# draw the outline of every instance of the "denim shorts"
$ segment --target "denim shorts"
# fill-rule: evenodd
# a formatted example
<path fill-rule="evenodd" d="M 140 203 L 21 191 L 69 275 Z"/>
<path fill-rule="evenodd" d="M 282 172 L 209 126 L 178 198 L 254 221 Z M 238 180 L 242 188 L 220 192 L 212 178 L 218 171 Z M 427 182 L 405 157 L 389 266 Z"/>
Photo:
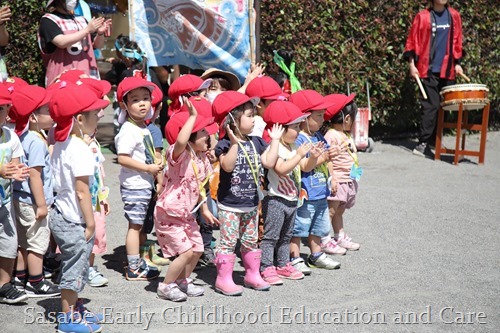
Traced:
<path fill-rule="evenodd" d="M 52 234 L 61 252 L 61 278 L 60 289 L 72 290 L 78 293 L 82 291 L 88 279 L 89 269 L 89 259 L 94 243 L 94 235 L 87 242 L 85 239 L 85 224 L 78 224 L 65 220 L 61 213 L 56 209 L 52 209 L 50 213 L 49 221 L 49 226 Z"/>
<path fill-rule="evenodd" d="M 11 202 L 10 202 L 0 207 L 0 257 L 12 259 L 15 259 L 17 256 L 18 240 L 16 226 L 12 217 L 11 210 L 12 209 Z"/>
<path fill-rule="evenodd" d="M 293 233 L 293 237 L 307 237 L 311 235 L 322 237 L 328 236 L 330 232 L 330 221 L 329 217 L 328 204 L 326 199 L 320 199 L 318 200 L 305 200 L 302 206 L 297 209 Z"/>

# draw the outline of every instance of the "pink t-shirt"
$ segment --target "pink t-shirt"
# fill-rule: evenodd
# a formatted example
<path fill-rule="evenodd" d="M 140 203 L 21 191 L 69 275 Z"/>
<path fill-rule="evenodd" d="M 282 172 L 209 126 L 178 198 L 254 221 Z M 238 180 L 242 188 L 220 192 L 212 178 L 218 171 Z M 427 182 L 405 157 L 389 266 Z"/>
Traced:
<path fill-rule="evenodd" d="M 357 152 L 354 140 L 343 132 L 333 129 L 329 129 L 324 136 L 325 139 L 330 146 L 339 146 L 341 147 L 339 155 L 335 157 L 332 161 L 334 173 L 333 178 L 338 182 L 349 182 L 353 180 L 350 177 L 350 173 L 352 166 L 354 162 L 353 156 L 357 156 Z M 350 149 L 351 154 L 348 153 Z"/>
<path fill-rule="evenodd" d="M 211 165 L 206 156 L 198 154 L 193 157 L 188 146 L 175 162 L 172 156 L 174 145 L 171 145 L 166 152 L 167 163 L 164 175 L 164 188 L 157 201 L 156 210 L 157 218 L 161 220 L 161 215 L 164 214 L 170 217 L 177 217 L 183 219 L 191 215 L 191 211 L 195 208 L 199 199 L 200 191 L 200 187 L 204 182 L 206 178 L 210 176 L 212 169 Z"/>

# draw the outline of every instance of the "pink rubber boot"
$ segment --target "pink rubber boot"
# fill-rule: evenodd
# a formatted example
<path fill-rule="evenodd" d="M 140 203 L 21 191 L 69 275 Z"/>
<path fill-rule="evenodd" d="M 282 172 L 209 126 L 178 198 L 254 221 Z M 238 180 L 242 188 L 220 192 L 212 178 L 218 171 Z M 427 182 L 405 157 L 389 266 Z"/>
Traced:
<path fill-rule="evenodd" d="M 232 277 L 236 255 L 234 254 L 217 254 L 216 259 L 217 276 L 215 284 L 215 289 L 216 291 L 228 296 L 240 296 L 243 292 L 243 288 L 235 284 Z"/>
<path fill-rule="evenodd" d="M 241 252 L 243 262 L 246 272 L 244 279 L 244 283 L 246 287 L 252 288 L 256 290 L 265 291 L 270 289 L 270 284 L 262 279 L 260 272 L 260 267 L 262 250 L 255 250 L 248 252 Z"/>

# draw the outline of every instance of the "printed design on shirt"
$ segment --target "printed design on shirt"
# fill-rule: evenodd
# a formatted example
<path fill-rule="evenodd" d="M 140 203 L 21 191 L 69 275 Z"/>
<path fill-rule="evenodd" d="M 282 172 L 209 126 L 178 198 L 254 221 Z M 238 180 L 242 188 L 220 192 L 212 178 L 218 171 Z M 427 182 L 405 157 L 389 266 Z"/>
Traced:
<path fill-rule="evenodd" d="M 12 182 L 10 179 L 0 178 L 0 198 L 2 202 L 4 202 L 8 199 L 10 198 L 12 189 L 11 191 Z M 0 150 L 0 167 L 8 163 L 11 159 L 13 152 L 11 147 L 8 146 L 1 149 Z"/>
<path fill-rule="evenodd" d="M 256 195 L 257 188 L 255 182 L 249 162 L 251 163 L 253 168 L 258 174 L 256 179 L 260 179 L 260 177 L 263 173 L 260 166 L 260 156 L 254 152 L 250 144 L 242 144 L 247 153 L 249 161 L 239 146 L 237 159 L 235 165 L 235 167 L 232 172 L 231 185 L 230 191 L 236 198 L 249 198 L 253 199 Z M 257 164 L 260 169 L 255 170 Z M 256 157 L 258 161 L 254 161 Z"/>
<path fill-rule="evenodd" d="M 281 176 L 279 177 L 278 188 L 277 187 L 278 192 L 283 194 L 289 197 L 296 197 L 297 195 L 297 189 L 299 188 L 300 184 L 299 184 L 294 180 L 294 176 L 292 171 L 287 177 L 283 177 Z"/>
<path fill-rule="evenodd" d="M 152 155 L 152 154 L 155 150 L 154 151 L 154 146 L 152 141 L 150 135 L 144 135 L 143 139 L 143 143 L 145 147 L 145 164 L 153 164 L 155 160 L 155 156 Z"/>
<path fill-rule="evenodd" d="M 437 29 L 440 29 L 445 30 L 450 28 L 450 27 L 449 23 L 445 24 L 441 24 L 436 26 Z"/>

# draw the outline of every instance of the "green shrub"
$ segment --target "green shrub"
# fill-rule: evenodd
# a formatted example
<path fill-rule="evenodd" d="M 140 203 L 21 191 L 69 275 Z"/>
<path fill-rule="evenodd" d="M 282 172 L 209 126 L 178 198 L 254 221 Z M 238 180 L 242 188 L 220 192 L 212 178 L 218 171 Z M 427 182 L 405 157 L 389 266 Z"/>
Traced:
<path fill-rule="evenodd" d="M 419 122 L 419 110 L 416 83 L 408 78 L 408 64 L 401 59 L 409 28 L 416 13 L 424 7 L 424 1 L 403 0 L 399 1 L 371 0 L 349 0 L 345 1 L 319 0 L 313 1 L 261 0 L 260 42 L 261 60 L 267 63 L 270 72 L 279 70 L 272 62 L 272 51 L 281 49 L 295 51 L 296 74 L 303 88 L 314 89 L 324 94 L 334 93 L 345 93 L 348 81 L 352 91 L 358 93 L 357 102 L 360 106 L 367 106 L 365 83 L 369 79 L 373 117 L 372 127 L 379 135 L 387 133 L 407 133 L 416 129 Z M 467 54 L 463 62 L 464 72 L 476 83 L 487 84 L 490 90 L 491 108 L 490 124 L 499 125 L 499 98 L 498 91 L 500 84 L 499 50 L 500 40 L 499 30 L 500 12 L 495 0 L 472 0 L 468 1 L 452 1 L 452 6 L 462 14 L 464 34 L 464 48 Z"/>
<path fill-rule="evenodd" d="M 21 1 L 8 1 L 12 12 L 11 21 L 6 25 L 10 36 L 9 45 L 5 48 L 5 52 L 7 59 L 7 67 L 10 75 L 20 77 L 33 84 L 38 84 L 43 85 L 44 81 L 44 71 L 37 39 L 37 35 L 39 23 L 44 12 L 44 8 L 45 1 L 43 2 L 36 0 L 25 0 Z"/>

